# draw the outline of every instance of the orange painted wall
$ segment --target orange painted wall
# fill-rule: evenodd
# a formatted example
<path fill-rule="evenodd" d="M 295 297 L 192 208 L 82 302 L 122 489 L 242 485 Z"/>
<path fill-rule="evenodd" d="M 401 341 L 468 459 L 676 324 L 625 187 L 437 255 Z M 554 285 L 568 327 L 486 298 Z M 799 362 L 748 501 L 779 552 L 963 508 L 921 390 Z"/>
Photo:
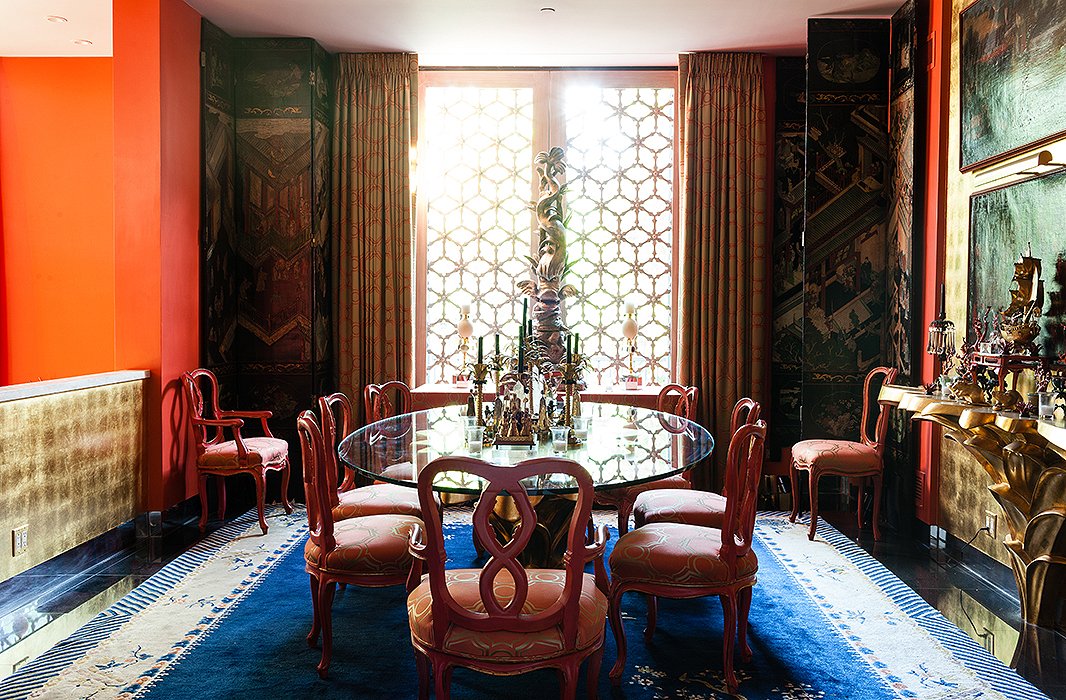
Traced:
<path fill-rule="evenodd" d="M 0 312 L 0 385 L 115 370 L 115 284 L 112 64 L 111 58 L 5 58 L 0 58 Z"/>
<path fill-rule="evenodd" d="M 194 494 L 194 456 L 190 453 L 180 394 L 179 374 L 198 365 L 198 315 L 199 109 L 199 15 L 180 0 L 115 0 L 113 8 L 115 151 L 115 218 L 116 350 L 118 366 L 148 368 L 152 373 L 146 397 L 146 510 L 162 510 Z"/>

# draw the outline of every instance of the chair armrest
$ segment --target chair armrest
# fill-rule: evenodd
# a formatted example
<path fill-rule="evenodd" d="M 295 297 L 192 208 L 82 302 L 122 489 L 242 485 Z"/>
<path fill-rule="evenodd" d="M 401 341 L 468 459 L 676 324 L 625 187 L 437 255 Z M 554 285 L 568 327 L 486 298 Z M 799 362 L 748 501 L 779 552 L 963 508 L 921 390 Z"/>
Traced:
<path fill-rule="evenodd" d="M 224 418 L 239 418 L 258 419 L 261 421 L 263 432 L 266 437 L 274 438 L 266 420 L 272 417 L 272 411 L 266 410 L 262 411 L 220 411 L 219 415 Z"/>
<path fill-rule="evenodd" d="M 229 418 L 210 419 L 194 418 L 192 420 L 193 424 L 197 426 L 210 427 L 215 427 L 220 429 L 215 438 L 222 437 L 221 429 L 228 427 L 232 429 L 238 454 L 238 461 L 244 461 L 247 454 L 247 449 L 243 442 L 240 432 L 240 428 L 244 426 L 244 421 L 238 418 Z"/>
<path fill-rule="evenodd" d="M 609 582 L 603 558 L 607 542 L 610 536 L 607 526 L 602 524 L 597 529 L 590 523 L 588 529 L 589 538 L 593 541 L 585 545 L 586 562 L 591 558 L 594 562 L 594 575 L 597 588 L 607 595 L 609 588 Z"/>
<path fill-rule="evenodd" d="M 426 561 L 426 545 L 423 539 L 423 529 L 421 525 L 417 524 L 413 524 L 410 530 L 408 548 L 411 556 L 420 561 Z"/>

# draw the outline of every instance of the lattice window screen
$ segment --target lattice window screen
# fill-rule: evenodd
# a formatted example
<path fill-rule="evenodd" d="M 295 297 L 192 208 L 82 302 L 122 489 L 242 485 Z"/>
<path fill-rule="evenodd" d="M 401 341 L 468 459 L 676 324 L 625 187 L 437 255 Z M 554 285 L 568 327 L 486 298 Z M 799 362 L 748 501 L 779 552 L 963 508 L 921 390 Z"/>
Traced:
<path fill-rule="evenodd" d="M 673 219 L 673 89 L 576 87 L 567 88 L 564 105 L 567 139 L 569 229 L 568 256 L 574 264 L 568 280 L 582 291 L 580 299 L 567 301 L 565 323 L 580 335 L 594 375 L 587 380 L 610 384 L 627 369 L 627 346 L 620 330 L 626 301 L 636 304 L 640 332 L 633 369 L 664 383 L 672 376 L 670 355 Z"/>
<path fill-rule="evenodd" d="M 671 307 L 673 244 L 674 92 L 672 88 L 579 86 L 567 86 L 553 103 L 563 116 L 555 122 L 566 132 L 548 135 L 547 144 L 534 142 L 534 132 L 548 134 L 550 111 L 530 87 L 426 87 L 422 104 L 424 118 L 419 150 L 419 198 L 425 202 L 425 353 L 426 381 L 447 381 L 462 365 L 455 328 L 461 305 L 470 303 L 475 335 L 499 333 L 511 341 L 522 306 L 514 283 L 528 276 L 525 256 L 533 254 L 535 235 L 529 205 L 535 194 L 534 152 L 564 141 L 568 165 L 569 257 L 575 264 L 567 280 L 583 291 L 580 300 L 568 300 L 565 321 L 580 336 L 591 363 L 589 383 L 613 384 L 626 367 L 628 356 L 621 330 L 625 302 L 637 304 L 640 330 L 634 369 L 662 384 L 671 378 Z"/>
<path fill-rule="evenodd" d="M 462 365 L 455 328 L 462 304 L 470 304 L 476 334 L 491 333 L 510 321 L 504 332 L 510 336 L 518 331 L 514 319 L 522 314 L 516 281 L 524 278 L 532 238 L 529 205 L 533 174 L 533 90 L 525 88 L 473 88 L 441 87 L 425 89 L 426 131 L 423 139 L 419 197 L 426 197 L 426 320 L 427 324 L 426 363 L 428 381 L 448 380 Z"/>

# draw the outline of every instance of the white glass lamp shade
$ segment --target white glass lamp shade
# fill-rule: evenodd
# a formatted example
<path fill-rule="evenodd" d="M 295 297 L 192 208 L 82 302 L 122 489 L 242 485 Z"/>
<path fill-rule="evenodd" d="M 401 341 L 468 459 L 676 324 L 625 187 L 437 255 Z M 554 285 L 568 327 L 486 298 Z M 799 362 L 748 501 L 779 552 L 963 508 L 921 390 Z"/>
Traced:
<path fill-rule="evenodd" d="M 457 333 L 462 338 L 470 338 L 473 332 L 472 323 L 464 316 L 457 322 Z"/>
<path fill-rule="evenodd" d="M 634 341 L 638 334 L 638 326 L 635 320 L 631 317 L 627 317 L 622 324 L 622 332 L 625 338 L 626 338 L 630 341 Z"/>

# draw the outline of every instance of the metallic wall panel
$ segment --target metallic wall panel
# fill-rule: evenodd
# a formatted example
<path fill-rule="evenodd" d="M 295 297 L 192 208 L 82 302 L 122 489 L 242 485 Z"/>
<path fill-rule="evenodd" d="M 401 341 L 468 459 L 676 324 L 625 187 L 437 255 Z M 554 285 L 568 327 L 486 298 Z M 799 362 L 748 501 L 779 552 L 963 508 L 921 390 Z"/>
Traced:
<path fill-rule="evenodd" d="M 0 556 L 0 580 L 7 579 L 134 518 L 142 504 L 144 381 L 136 381 L 0 403 Z M 10 532 L 22 523 L 29 525 L 28 552 L 13 558 Z"/>

